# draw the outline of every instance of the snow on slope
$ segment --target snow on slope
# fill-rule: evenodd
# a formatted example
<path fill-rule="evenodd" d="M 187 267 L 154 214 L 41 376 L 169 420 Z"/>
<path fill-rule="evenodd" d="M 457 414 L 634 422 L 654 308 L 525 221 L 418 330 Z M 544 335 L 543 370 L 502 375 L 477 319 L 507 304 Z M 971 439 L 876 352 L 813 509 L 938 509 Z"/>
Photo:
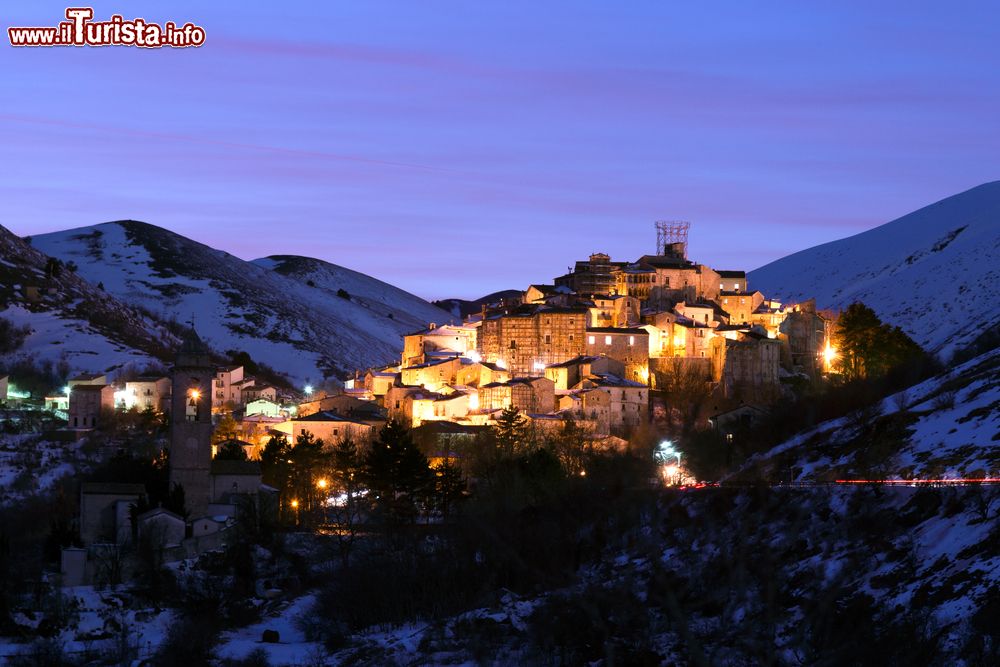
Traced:
<path fill-rule="evenodd" d="M 120 221 L 33 237 L 35 245 L 53 256 L 77 262 L 80 274 L 125 301 L 141 304 L 152 311 L 185 323 L 194 316 L 197 330 L 209 345 L 220 351 L 241 350 L 301 383 L 349 374 L 354 369 L 384 364 L 398 358 L 404 332 L 416 323 L 391 307 L 380 311 L 369 304 L 333 296 L 324 289 L 309 287 L 294 279 L 152 225 L 133 221 Z M 355 274 L 355 292 L 376 293 L 382 284 L 371 278 L 372 288 L 361 289 L 361 274 Z"/>
<path fill-rule="evenodd" d="M 882 401 L 877 416 L 869 416 L 868 423 L 898 420 L 908 432 L 901 446 L 894 446 L 889 458 L 877 467 L 876 474 L 891 478 L 952 479 L 970 477 L 1000 477 L 1000 349 L 995 349 Z M 794 437 L 765 454 L 749 461 L 747 467 L 781 479 L 792 466 L 799 481 L 831 480 L 839 478 L 862 479 L 873 474 L 866 460 L 866 448 L 870 445 L 872 436 L 862 432 L 858 420 L 849 416 L 823 423 Z"/>
<path fill-rule="evenodd" d="M 400 332 L 405 334 L 426 327 L 430 323 L 442 324 L 454 318 L 450 314 L 410 293 L 361 273 L 321 260 L 307 257 L 284 255 L 276 255 L 253 260 L 253 263 L 298 281 L 304 285 L 326 292 L 329 297 L 343 298 L 338 293 L 341 289 L 348 294 L 351 301 L 367 308 L 377 316 L 391 315 Z"/>
<path fill-rule="evenodd" d="M 767 295 L 793 303 L 815 296 L 820 308 L 843 308 L 859 300 L 874 308 L 883 320 L 899 326 L 927 350 L 945 356 L 973 340 L 986 326 L 1000 323 L 1000 310 L 996 306 L 1000 293 L 1000 181 L 988 183 L 943 200 L 861 234 L 798 252 L 750 272 L 749 285 Z"/>
<path fill-rule="evenodd" d="M 19 327 L 27 327 L 31 330 L 22 347 L 0 361 L 9 362 L 22 358 L 68 363 L 71 372 L 107 372 L 130 363 L 142 366 L 157 359 L 163 359 L 177 342 L 176 338 L 159 323 L 89 283 L 65 267 L 54 275 L 46 271 L 49 257 L 0 226 L 0 316 Z M 28 289 L 38 289 L 39 296 L 29 298 Z"/>

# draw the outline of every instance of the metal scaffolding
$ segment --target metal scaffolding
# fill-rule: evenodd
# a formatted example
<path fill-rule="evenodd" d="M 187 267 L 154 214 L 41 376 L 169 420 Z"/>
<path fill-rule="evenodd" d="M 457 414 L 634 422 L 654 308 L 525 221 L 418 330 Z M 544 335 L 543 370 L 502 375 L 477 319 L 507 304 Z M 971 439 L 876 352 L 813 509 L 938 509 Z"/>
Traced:
<path fill-rule="evenodd" d="M 668 246 L 675 244 L 681 244 L 682 252 L 682 256 L 686 258 L 687 254 L 688 233 L 690 226 L 690 222 L 686 221 L 657 221 L 654 223 L 657 231 L 657 249 L 656 254 L 673 254 L 668 251 Z"/>

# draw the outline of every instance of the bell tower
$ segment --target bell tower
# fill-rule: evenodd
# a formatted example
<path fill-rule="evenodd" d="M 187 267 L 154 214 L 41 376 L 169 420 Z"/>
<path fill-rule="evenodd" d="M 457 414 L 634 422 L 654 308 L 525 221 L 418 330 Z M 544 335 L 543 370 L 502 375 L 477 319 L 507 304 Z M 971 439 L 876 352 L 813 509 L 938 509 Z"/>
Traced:
<path fill-rule="evenodd" d="M 186 335 L 177 353 L 172 371 L 169 466 L 171 488 L 179 483 L 185 491 L 185 502 L 192 518 L 203 516 L 207 513 L 210 495 L 211 438 L 213 430 L 211 409 L 212 399 L 212 384 L 215 373 L 209 350 L 192 327 Z"/>

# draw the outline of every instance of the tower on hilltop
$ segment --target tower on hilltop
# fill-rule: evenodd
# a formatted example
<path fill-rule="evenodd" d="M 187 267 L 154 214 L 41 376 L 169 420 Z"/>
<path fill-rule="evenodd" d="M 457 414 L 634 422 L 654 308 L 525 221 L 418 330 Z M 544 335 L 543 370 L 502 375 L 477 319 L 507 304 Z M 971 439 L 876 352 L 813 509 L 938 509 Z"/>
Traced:
<path fill-rule="evenodd" d="M 677 257 L 683 259 L 687 259 L 687 247 L 690 222 L 684 221 L 655 221 L 655 226 L 657 233 L 657 247 L 656 254 Z"/>

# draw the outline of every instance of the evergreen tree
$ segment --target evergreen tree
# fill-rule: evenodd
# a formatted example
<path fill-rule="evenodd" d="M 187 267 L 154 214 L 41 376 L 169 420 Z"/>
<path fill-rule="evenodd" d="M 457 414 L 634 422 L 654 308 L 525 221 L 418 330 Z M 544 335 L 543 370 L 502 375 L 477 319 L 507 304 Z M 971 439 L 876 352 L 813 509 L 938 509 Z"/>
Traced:
<path fill-rule="evenodd" d="M 245 449 L 239 441 L 235 440 L 228 440 L 219 444 L 217 452 L 214 458 L 217 460 L 225 460 L 246 461 L 248 458 Z"/>
<path fill-rule="evenodd" d="M 908 363 L 921 363 L 924 355 L 922 349 L 899 328 L 883 323 L 872 309 L 859 301 L 850 305 L 839 317 L 835 334 L 839 347 L 839 369 L 846 379 L 879 378 L 896 368 Z"/>
<path fill-rule="evenodd" d="M 237 439 L 239 435 L 239 426 L 235 420 L 230 414 L 223 416 L 213 430 L 212 440 L 212 444 L 218 446 L 227 441 Z"/>
<path fill-rule="evenodd" d="M 449 459 L 445 460 L 434 468 L 435 482 L 435 497 L 436 505 L 443 518 L 447 519 L 460 502 L 465 499 L 467 491 L 467 485 L 460 468 L 452 463 Z"/>
<path fill-rule="evenodd" d="M 373 497 L 376 508 L 390 523 L 406 523 L 414 521 L 419 511 L 419 505 L 431 489 L 432 477 L 427 459 L 414 444 L 410 431 L 406 426 L 395 420 L 390 420 L 380 432 L 378 440 L 373 444 L 365 459 L 363 474 L 365 483 Z"/>
<path fill-rule="evenodd" d="M 516 407 L 511 406 L 502 411 L 493 428 L 495 435 L 498 457 L 502 459 L 510 458 L 526 449 L 528 444 L 528 434 L 527 421 Z"/>
<path fill-rule="evenodd" d="M 273 436 L 269 440 L 261 454 L 261 470 L 263 483 L 278 490 L 282 499 L 286 495 L 291 477 L 291 466 L 290 462 L 291 448 L 286 436 Z"/>

